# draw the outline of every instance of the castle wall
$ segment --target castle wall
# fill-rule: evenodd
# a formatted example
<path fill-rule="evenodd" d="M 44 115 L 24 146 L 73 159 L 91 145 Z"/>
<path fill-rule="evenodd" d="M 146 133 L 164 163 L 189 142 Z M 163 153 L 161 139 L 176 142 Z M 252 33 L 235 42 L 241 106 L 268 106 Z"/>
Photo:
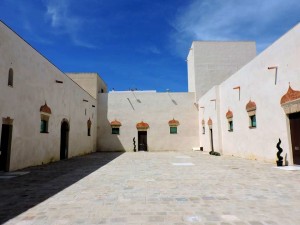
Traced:
<path fill-rule="evenodd" d="M 271 162 L 275 162 L 277 159 L 276 155 L 277 151 L 276 145 L 280 137 L 282 141 L 281 145 L 284 150 L 282 156 L 287 156 L 287 160 L 292 164 L 292 149 L 290 135 L 289 120 L 280 103 L 282 96 L 286 94 L 290 83 L 291 87 L 296 90 L 300 90 L 300 68 L 299 63 L 300 53 L 300 24 L 295 27 L 245 66 L 219 85 L 220 98 L 219 102 L 220 106 L 220 117 L 222 136 L 222 154 L 238 156 L 244 158 L 261 160 Z M 250 100 L 256 103 L 256 128 L 250 127 L 249 114 L 246 110 L 246 105 Z M 211 107 L 210 97 L 212 90 L 211 90 L 201 98 L 199 103 L 207 108 Z M 228 122 L 226 114 L 230 108 L 233 114 L 233 132 L 228 132 Z M 208 144 L 202 137 L 200 141 L 204 149 L 210 148 Z M 210 111 L 205 116 L 205 120 L 209 116 L 214 117 L 216 112 Z M 240 99 L 238 89 L 232 89 L 236 87 L 240 87 Z M 268 67 L 274 67 L 269 70 Z M 277 67 L 277 74 L 275 67 Z"/>
<path fill-rule="evenodd" d="M 84 154 L 96 150 L 97 116 L 96 100 L 52 64 L 45 58 L 5 25 L 0 22 L 0 119 L 9 117 L 13 119 L 12 143 L 11 147 L 10 170 L 14 170 L 30 166 L 56 161 L 60 159 L 60 139 L 61 123 L 64 118 L 69 122 L 69 152 L 68 157 Z M 41 119 L 40 107 L 44 105 L 46 101 L 52 112 L 49 119 L 48 133 L 40 133 Z M 13 87 L 8 86 L 8 75 L 10 67 L 13 71 Z M 87 122 L 90 117 L 92 123 L 91 130 L 91 136 L 87 136 Z M 56 81 L 64 82 L 58 84 Z"/>
<path fill-rule="evenodd" d="M 133 151 L 133 138 L 136 137 L 136 144 L 138 148 L 138 131 L 135 125 L 142 121 L 148 123 L 150 127 L 147 131 L 148 151 L 173 151 L 182 151 L 187 150 L 191 151 L 193 147 L 199 146 L 198 137 L 198 112 L 194 102 L 194 93 L 160 93 L 150 92 L 130 91 L 128 92 L 112 92 L 98 95 L 98 126 L 98 150 L 103 151 Z M 120 135 L 112 134 L 110 122 L 116 119 L 121 122 Z M 174 118 L 179 121 L 178 134 L 170 134 L 170 129 L 168 122 Z"/>
<path fill-rule="evenodd" d="M 194 41 L 190 49 L 187 60 L 188 60 L 188 92 L 196 92 L 196 100 L 198 101 L 201 96 L 202 96 L 209 90 L 214 86 L 219 84 L 236 72 L 256 56 L 256 47 L 255 42 L 225 42 L 203 41 Z"/>

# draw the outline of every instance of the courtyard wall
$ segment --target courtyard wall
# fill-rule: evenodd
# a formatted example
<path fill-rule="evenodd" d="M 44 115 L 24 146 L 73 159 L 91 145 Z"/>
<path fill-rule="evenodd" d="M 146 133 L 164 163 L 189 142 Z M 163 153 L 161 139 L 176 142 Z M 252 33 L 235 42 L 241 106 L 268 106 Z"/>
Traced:
<path fill-rule="evenodd" d="M 9 117 L 13 119 L 13 124 L 12 139 L 9 170 L 14 170 L 30 166 L 56 161 L 60 159 L 60 140 L 61 124 L 64 119 L 68 121 L 69 125 L 69 150 L 68 157 L 84 154 L 89 152 L 96 151 L 96 137 L 97 129 L 96 100 L 56 67 L 9 28 L 0 21 L 0 106 L 0 119 Z M 48 133 L 40 133 L 41 119 L 40 107 L 46 104 L 50 107 L 51 113 L 48 124 Z M 13 72 L 13 86 L 8 86 L 8 75 L 11 68 Z M 91 136 L 87 136 L 87 121 L 91 119 Z"/>
<path fill-rule="evenodd" d="M 150 127 L 147 131 L 148 151 L 168 151 L 172 150 L 179 151 L 192 150 L 193 147 L 199 146 L 198 135 L 198 113 L 196 105 L 194 103 L 194 93 L 161 93 L 142 91 L 128 91 L 126 92 L 117 92 L 103 93 L 98 95 L 98 150 L 103 151 L 133 151 L 133 139 L 135 136 L 137 148 L 138 146 L 138 131 L 135 125 L 142 121 L 149 124 Z M 174 118 L 179 121 L 178 134 L 170 134 L 170 128 L 168 122 Z M 110 123 L 116 119 L 122 124 L 119 135 L 112 134 L 112 129 Z"/>
<path fill-rule="evenodd" d="M 293 89 L 300 90 L 300 68 L 299 64 L 300 52 L 300 25 L 297 25 L 250 62 L 226 80 L 220 84 L 219 88 L 220 96 L 219 103 L 220 127 L 222 137 L 215 137 L 221 140 L 222 144 L 219 149 L 226 155 L 231 155 L 251 159 L 261 160 L 271 162 L 275 162 L 277 159 L 276 155 L 277 151 L 276 145 L 280 137 L 282 141 L 281 147 L 284 149 L 282 156 L 286 156 L 287 160 L 292 164 L 292 149 L 290 135 L 289 120 L 280 103 L 282 96 L 286 94 L 290 84 Z M 200 119 L 215 118 L 216 111 L 206 109 L 211 107 L 212 103 L 209 101 L 212 96 L 213 89 L 208 92 L 199 100 L 199 104 L 204 106 L 206 110 L 204 116 L 199 112 Z M 256 104 L 256 127 L 250 127 L 249 115 L 246 109 L 246 106 L 250 100 Z M 233 131 L 228 131 L 228 120 L 225 116 L 229 109 L 233 114 Z M 200 141 L 205 150 L 209 149 L 209 144 L 203 136 L 200 136 Z"/>

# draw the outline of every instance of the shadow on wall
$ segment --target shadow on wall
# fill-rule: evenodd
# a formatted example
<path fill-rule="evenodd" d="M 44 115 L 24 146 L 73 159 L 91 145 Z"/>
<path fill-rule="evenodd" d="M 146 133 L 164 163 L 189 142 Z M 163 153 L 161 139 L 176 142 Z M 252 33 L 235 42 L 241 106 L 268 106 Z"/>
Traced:
<path fill-rule="evenodd" d="M 112 134 L 111 120 L 110 122 L 108 119 L 108 93 L 99 93 L 98 96 L 98 113 L 97 111 L 98 119 L 98 124 L 97 145 L 97 151 L 103 152 L 110 151 L 121 152 L 125 152 L 125 149 L 119 139 L 119 135 L 117 134 Z M 110 148 L 109 149 L 103 146 L 110 146 Z M 119 118 L 115 118 L 113 119 L 117 119 Z M 122 129 L 121 127 L 120 130 Z"/>
<path fill-rule="evenodd" d="M 111 153 L 93 153 L 85 156 L 75 157 L 65 161 L 59 161 L 51 164 L 33 167 L 18 171 L 16 172 L 29 171 L 31 172 L 28 174 L 8 179 L 0 179 L 0 197 L 1 201 L 0 208 L 0 224 L 2 224 L 51 197 L 56 194 L 92 173 L 121 155 L 123 153 L 115 152 Z"/>

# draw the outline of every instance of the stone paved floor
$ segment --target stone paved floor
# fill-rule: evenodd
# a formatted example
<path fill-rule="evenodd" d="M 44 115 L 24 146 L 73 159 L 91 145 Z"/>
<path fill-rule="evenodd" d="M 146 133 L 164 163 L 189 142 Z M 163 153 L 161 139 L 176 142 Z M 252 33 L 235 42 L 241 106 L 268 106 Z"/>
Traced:
<path fill-rule="evenodd" d="M 98 153 L 40 167 L 27 169 L 30 173 L 16 178 L 0 180 L 0 219 L 8 224 L 28 225 L 33 224 L 113 224 L 144 225 L 148 224 L 163 225 L 173 224 L 177 225 L 190 224 L 217 225 L 300 225 L 300 171 L 287 171 L 277 169 L 271 164 L 225 156 L 217 157 L 204 154 L 200 152 L 175 152 L 155 153 L 139 152 L 122 154 L 112 153 Z"/>

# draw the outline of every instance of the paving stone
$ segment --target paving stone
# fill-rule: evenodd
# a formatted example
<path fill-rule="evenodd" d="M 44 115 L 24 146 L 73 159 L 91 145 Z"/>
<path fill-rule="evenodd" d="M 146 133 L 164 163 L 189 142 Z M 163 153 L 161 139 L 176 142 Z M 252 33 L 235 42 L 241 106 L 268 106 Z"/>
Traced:
<path fill-rule="evenodd" d="M 171 152 L 108 153 L 97 153 L 41 166 L 28 168 L 20 173 L 27 171 L 21 175 L 8 179 L 0 179 L 0 223 L 25 225 L 30 224 L 113 224 L 140 225 L 144 224 L 167 225 L 199 224 L 222 225 L 298 225 L 300 220 L 300 192 L 298 187 L 300 182 L 300 171 L 278 170 L 271 164 L 225 156 L 215 157 L 199 152 Z M 173 164 L 187 163 L 194 166 L 173 166 Z"/>

